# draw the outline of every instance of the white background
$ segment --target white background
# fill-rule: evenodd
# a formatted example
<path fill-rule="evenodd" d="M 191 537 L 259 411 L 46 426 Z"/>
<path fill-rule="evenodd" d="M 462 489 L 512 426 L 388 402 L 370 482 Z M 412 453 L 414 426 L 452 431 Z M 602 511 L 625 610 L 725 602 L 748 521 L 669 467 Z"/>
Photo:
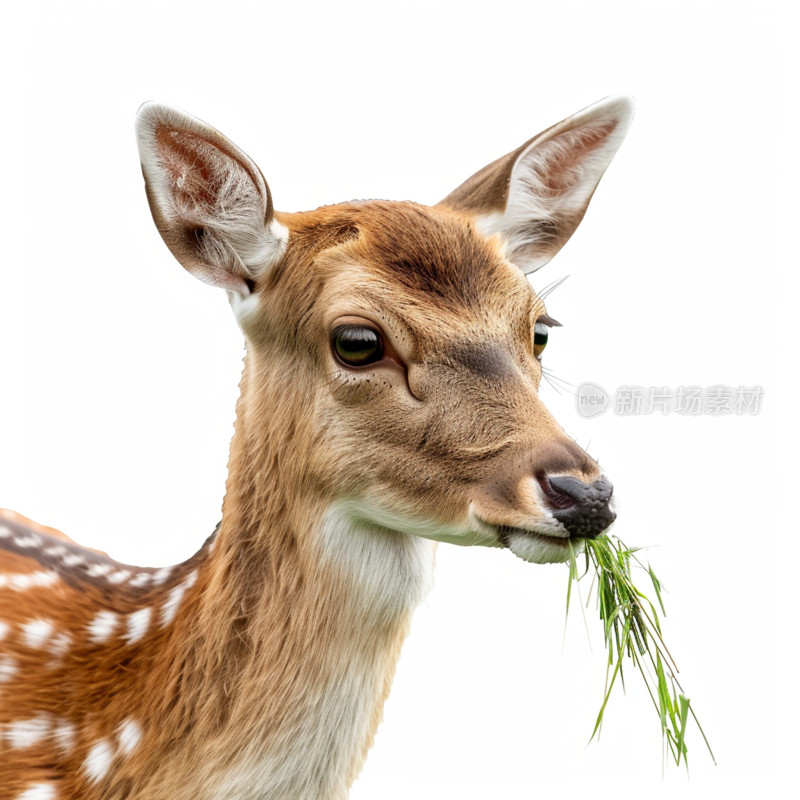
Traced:
<path fill-rule="evenodd" d="M 588 611 L 593 653 L 577 613 L 562 640 L 567 569 L 527 565 L 506 552 L 440 546 L 436 588 L 415 619 L 374 749 L 352 794 L 353 800 L 585 797 L 726 797 L 746 791 L 780 798 L 791 792 L 797 748 L 794 590 L 798 525 L 792 494 L 796 480 L 797 82 L 789 3 L 704 2 L 363 5 L 352 3 L 30 3 L 2 13 L 2 199 L 0 263 L 0 502 L 127 562 L 155 565 L 180 561 L 196 549 L 218 520 L 243 346 L 223 295 L 195 281 L 174 262 L 149 219 L 132 131 L 134 111 L 147 98 L 176 104 L 223 130 L 261 165 L 279 209 L 292 211 L 353 198 L 378 197 L 436 202 L 475 170 L 560 119 L 616 90 L 637 97 L 637 118 L 578 232 L 554 262 L 533 278 L 537 288 L 567 273 L 572 278 L 549 299 L 549 311 L 566 325 L 552 335 L 545 361 L 562 379 L 604 385 L 762 385 L 764 410 L 755 417 L 578 417 L 570 397 L 543 386 L 541 394 L 568 431 L 600 460 L 615 483 L 620 516 L 615 532 L 630 544 L 653 545 L 648 556 L 668 588 L 666 634 L 720 763 L 712 766 L 695 731 L 690 732 L 691 776 L 671 767 L 662 779 L 658 721 L 633 672 L 627 694 L 612 701 L 601 741 L 585 747 L 601 697 L 604 671 L 599 621 Z"/>

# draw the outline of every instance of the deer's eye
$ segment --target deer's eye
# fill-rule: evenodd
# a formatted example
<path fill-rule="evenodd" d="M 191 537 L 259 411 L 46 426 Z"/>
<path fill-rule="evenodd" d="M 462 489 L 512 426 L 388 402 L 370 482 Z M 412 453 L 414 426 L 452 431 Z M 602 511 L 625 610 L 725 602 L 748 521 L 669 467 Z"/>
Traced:
<path fill-rule="evenodd" d="M 548 337 L 548 328 L 544 323 L 537 322 L 534 327 L 534 354 L 537 359 L 541 359 L 542 353 L 547 345 Z"/>
<path fill-rule="evenodd" d="M 351 325 L 345 325 L 335 329 L 332 336 L 332 344 L 334 352 L 339 361 L 345 365 L 352 367 L 362 367 L 378 362 L 383 358 L 384 352 L 383 340 L 378 332 L 371 327 Z"/>

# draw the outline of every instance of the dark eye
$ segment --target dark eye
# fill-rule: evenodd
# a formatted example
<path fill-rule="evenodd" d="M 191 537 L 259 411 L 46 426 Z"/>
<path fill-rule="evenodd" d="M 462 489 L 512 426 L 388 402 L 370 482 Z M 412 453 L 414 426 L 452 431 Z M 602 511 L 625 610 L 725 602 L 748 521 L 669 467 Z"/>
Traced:
<path fill-rule="evenodd" d="M 347 325 L 336 328 L 333 333 L 332 340 L 333 349 L 337 357 L 343 364 L 353 367 L 360 367 L 375 363 L 381 360 L 384 354 L 384 348 L 382 339 L 379 333 L 372 328 L 364 326 Z"/>
<path fill-rule="evenodd" d="M 548 327 L 542 323 L 536 322 L 534 329 L 534 354 L 537 359 L 541 359 L 541 355 L 547 344 L 548 338 Z"/>

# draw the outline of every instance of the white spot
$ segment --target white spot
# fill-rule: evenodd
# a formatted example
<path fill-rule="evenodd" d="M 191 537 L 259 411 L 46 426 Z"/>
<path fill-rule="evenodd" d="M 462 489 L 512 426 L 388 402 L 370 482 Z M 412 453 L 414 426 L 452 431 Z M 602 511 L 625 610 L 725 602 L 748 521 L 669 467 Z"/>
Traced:
<path fill-rule="evenodd" d="M 195 584 L 197 577 L 197 572 L 196 570 L 191 573 L 177 586 L 172 589 L 169 593 L 167 599 L 162 608 L 162 625 L 169 625 L 173 620 L 185 593 L 189 589 Z"/>
<path fill-rule="evenodd" d="M 76 554 L 66 554 L 62 560 L 62 564 L 67 567 L 73 567 L 81 565 L 85 563 L 84 557 Z"/>
<path fill-rule="evenodd" d="M 0 683 L 7 682 L 11 680 L 18 671 L 16 662 L 10 656 L 0 656 Z"/>
<path fill-rule="evenodd" d="M 140 572 L 132 578 L 129 585 L 136 588 L 142 588 L 149 583 L 151 578 L 151 574 L 146 572 Z"/>
<path fill-rule="evenodd" d="M 57 544 L 48 547 L 43 550 L 44 555 L 47 555 L 48 557 L 61 558 L 65 557 L 68 553 L 67 549 L 63 545 Z"/>
<path fill-rule="evenodd" d="M 101 644 L 107 641 L 114 631 L 118 621 L 118 617 L 116 613 L 108 611 L 99 611 L 88 626 L 89 638 L 93 643 Z"/>
<path fill-rule="evenodd" d="M 31 587 L 44 588 L 49 587 L 54 585 L 60 581 L 60 576 L 55 570 L 48 570 L 46 571 L 37 571 L 29 576 L 29 583 L 24 587 L 27 588 Z"/>
<path fill-rule="evenodd" d="M 56 790 L 51 784 L 39 783 L 32 784 L 21 794 L 17 796 L 16 800 L 56 800 L 57 795 Z"/>
<path fill-rule="evenodd" d="M 9 723 L 6 727 L 5 737 L 11 748 L 16 749 L 25 749 L 33 746 L 49 735 L 51 728 L 51 717 L 46 714 L 40 714 L 35 717 L 25 720 L 19 720 Z"/>
<path fill-rule="evenodd" d="M 161 624 L 164 626 L 170 625 L 173 620 L 185 592 L 185 588 L 182 584 L 173 588 L 169 593 L 167 600 L 162 607 Z"/>
<path fill-rule="evenodd" d="M 75 725 L 68 721 L 62 719 L 56 722 L 53 732 L 57 746 L 64 755 L 69 755 L 74 747 L 75 739 Z"/>
<path fill-rule="evenodd" d="M 58 573 L 52 570 L 29 573 L 4 575 L 0 575 L 0 589 L 7 587 L 16 591 L 23 591 L 32 588 L 45 588 L 53 585 L 61 579 Z"/>
<path fill-rule="evenodd" d="M 131 576 L 131 572 L 128 570 L 118 570 L 109 575 L 107 579 L 110 583 L 115 584 L 119 584 L 127 580 Z"/>
<path fill-rule="evenodd" d="M 14 545 L 22 549 L 38 548 L 41 544 L 40 538 L 32 534 L 28 534 L 16 537 L 13 540 Z"/>
<path fill-rule="evenodd" d="M 127 616 L 127 631 L 125 638 L 128 644 L 133 644 L 141 639 L 147 631 L 151 620 L 152 610 L 150 607 L 145 607 Z"/>
<path fill-rule="evenodd" d="M 89 577 L 101 577 L 106 575 L 113 570 L 113 565 L 105 563 L 95 563 L 88 568 L 87 573 Z"/>
<path fill-rule="evenodd" d="M 58 659 L 62 658 L 72 644 L 72 637 L 70 633 L 66 632 L 62 632 L 53 637 L 50 643 L 50 653 Z"/>
<path fill-rule="evenodd" d="M 55 570 L 48 570 L 46 571 L 38 571 L 30 575 L 30 586 L 35 587 L 46 588 L 54 585 L 60 581 L 60 576 Z"/>
<path fill-rule="evenodd" d="M 10 529 L 3 525 L 0 525 L 0 538 L 8 538 L 12 536 Z"/>
<path fill-rule="evenodd" d="M 100 781 L 107 773 L 113 760 L 113 750 L 109 741 L 104 738 L 91 747 L 88 753 L 83 765 L 84 770 L 90 779 L 94 781 Z"/>
<path fill-rule="evenodd" d="M 125 755 L 130 755 L 137 747 L 141 739 L 142 733 L 140 725 L 134 720 L 130 718 L 122 722 L 118 729 L 119 752 Z"/>
<path fill-rule="evenodd" d="M 22 627 L 23 638 L 26 645 L 32 649 L 39 649 L 46 643 L 54 631 L 54 623 L 50 620 L 46 620 L 38 619 L 25 623 Z"/>
<path fill-rule="evenodd" d="M 154 585 L 160 585 L 166 581 L 169 577 L 172 571 L 173 567 L 169 566 L 160 569 L 156 572 L 152 574 L 151 580 Z"/>
<path fill-rule="evenodd" d="M 9 624 L 5 622 L 0 620 L 0 641 L 4 639 L 7 635 L 11 628 Z"/>

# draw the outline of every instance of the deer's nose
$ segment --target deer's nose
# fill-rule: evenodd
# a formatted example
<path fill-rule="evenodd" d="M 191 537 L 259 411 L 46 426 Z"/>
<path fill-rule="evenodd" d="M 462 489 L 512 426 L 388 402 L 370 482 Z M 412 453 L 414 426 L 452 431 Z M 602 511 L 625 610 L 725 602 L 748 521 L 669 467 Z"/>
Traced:
<path fill-rule="evenodd" d="M 616 515 L 610 508 L 610 502 L 613 492 L 613 485 L 607 477 L 601 476 L 591 483 L 586 483 L 572 476 L 539 477 L 538 480 L 554 518 L 561 522 L 574 538 L 594 538 L 604 531 L 615 520 Z"/>

